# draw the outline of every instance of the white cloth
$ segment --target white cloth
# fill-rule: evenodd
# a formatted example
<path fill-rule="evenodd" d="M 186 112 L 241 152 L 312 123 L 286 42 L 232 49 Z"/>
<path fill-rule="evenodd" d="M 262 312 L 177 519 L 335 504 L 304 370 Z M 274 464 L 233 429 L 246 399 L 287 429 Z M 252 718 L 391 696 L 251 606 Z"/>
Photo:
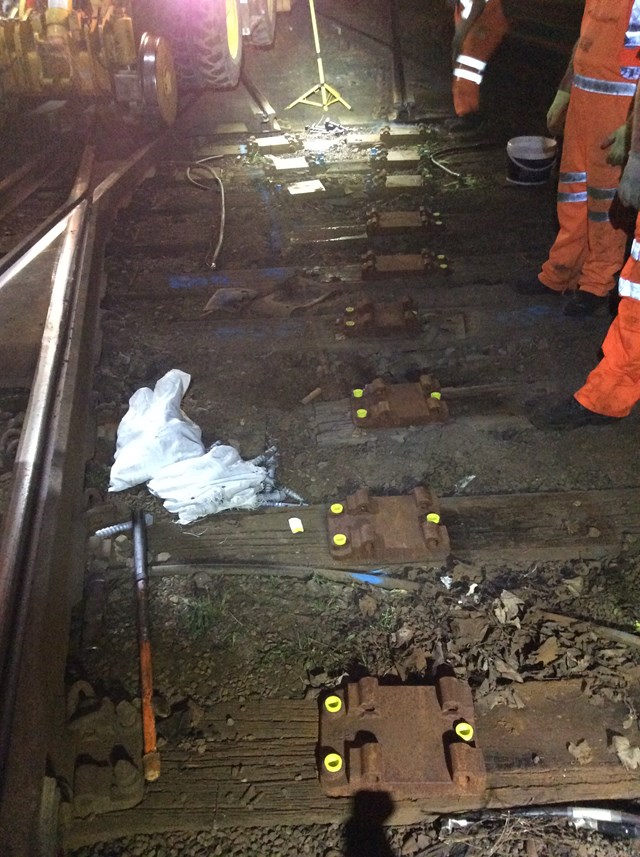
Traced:
<path fill-rule="evenodd" d="M 216 443 L 206 452 L 201 439 L 201 429 L 181 411 L 180 404 L 192 378 L 179 369 L 172 369 L 156 383 L 154 390 L 142 387 L 130 398 L 128 410 L 120 422 L 113 465 L 111 469 L 109 490 L 113 492 L 124 490 L 146 482 L 151 493 L 163 499 L 166 510 L 178 515 L 180 524 L 187 524 L 207 515 L 232 508 L 254 508 L 257 504 L 257 494 L 263 491 L 266 469 L 242 459 L 235 448 Z"/>

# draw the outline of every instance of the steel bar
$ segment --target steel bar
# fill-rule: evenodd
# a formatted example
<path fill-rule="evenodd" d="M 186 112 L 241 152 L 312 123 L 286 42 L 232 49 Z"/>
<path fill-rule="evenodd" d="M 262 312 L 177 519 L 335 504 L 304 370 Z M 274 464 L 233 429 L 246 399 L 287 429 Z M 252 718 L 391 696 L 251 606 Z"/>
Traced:
<path fill-rule="evenodd" d="M 155 719 L 152 702 L 153 692 L 153 679 L 148 601 L 147 545 L 145 515 L 141 510 L 133 513 L 133 532 L 134 566 L 138 627 L 140 685 L 142 708 L 143 740 L 143 763 L 145 779 L 150 782 L 155 781 L 160 776 L 160 759 L 157 747 Z"/>

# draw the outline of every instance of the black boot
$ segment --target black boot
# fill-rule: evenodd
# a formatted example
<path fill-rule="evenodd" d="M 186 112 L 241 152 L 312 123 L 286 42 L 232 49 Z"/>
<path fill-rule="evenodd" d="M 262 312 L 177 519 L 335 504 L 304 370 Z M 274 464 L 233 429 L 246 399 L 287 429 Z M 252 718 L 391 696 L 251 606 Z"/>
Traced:
<path fill-rule="evenodd" d="M 514 290 L 520 294 L 531 296 L 562 296 L 562 292 L 549 288 L 542 283 L 537 276 L 530 276 L 514 282 Z"/>
<path fill-rule="evenodd" d="M 607 307 L 609 302 L 608 296 L 601 297 L 587 291 L 579 290 L 572 294 L 564 309 L 564 314 L 568 316 L 577 317 L 586 317 L 591 316 L 601 308 Z"/>
<path fill-rule="evenodd" d="M 482 114 L 478 112 L 466 114 L 453 120 L 448 124 L 447 129 L 450 133 L 457 134 L 476 134 L 486 129 L 486 123 Z"/>
<path fill-rule="evenodd" d="M 542 402 L 532 407 L 528 415 L 530 420 L 534 426 L 541 429 L 558 430 L 569 430 L 589 425 L 600 426 L 619 422 L 620 418 L 603 415 L 590 410 L 582 406 L 573 396 L 568 399 L 554 402 Z"/>

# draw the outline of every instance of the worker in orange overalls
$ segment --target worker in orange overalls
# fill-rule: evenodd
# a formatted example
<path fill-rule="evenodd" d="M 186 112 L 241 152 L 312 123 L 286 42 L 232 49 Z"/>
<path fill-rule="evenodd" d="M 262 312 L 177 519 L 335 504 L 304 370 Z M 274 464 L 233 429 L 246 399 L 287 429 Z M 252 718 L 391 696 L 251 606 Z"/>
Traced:
<path fill-rule="evenodd" d="M 635 234 L 630 253 L 617 284 L 620 300 L 617 314 L 608 331 L 602 347 L 603 357 L 595 369 L 591 371 L 584 385 L 568 401 L 559 403 L 532 415 L 533 422 L 543 428 L 567 429 L 592 424 L 614 423 L 626 416 L 640 399 L 640 213 L 636 219 Z M 630 154 L 618 190 L 620 200 L 625 204 L 640 208 L 640 98 L 636 98 L 634 113 L 634 127 Z"/>
<path fill-rule="evenodd" d="M 596 368 L 590 372 L 585 383 L 569 400 L 541 410 L 531 415 L 533 422 L 541 427 L 567 429 L 592 424 L 614 423 L 627 416 L 640 399 L 640 213 L 637 212 L 634 237 L 630 254 L 619 277 L 618 290 L 620 301 L 617 314 L 608 331 L 602 347 L 603 356 Z M 632 129 L 629 154 L 618 188 L 618 196 L 622 204 L 640 209 L 640 95 L 636 95 L 632 117 Z M 636 0 L 625 37 L 625 53 L 629 71 L 640 61 L 640 3 Z"/>
<path fill-rule="evenodd" d="M 509 25 L 502 10 L 502 0 L 456 0 L 454 15 L 455 23 L 455 33 L 453 43 L 453 59 L 454 63 L 452 92 L 455 112 L 459 120 L 451 125 L 451 131 L 473 131 L 481 124 L 480 105 L 480 88 L 487 63 L 509 30 Z"/>
<path fill-rule="evenodd" d="M 610 207 L 616 193 L 629 136 L 628 120 L 639 74 L 637 49 L 633 44 L 640 15 L 640 0 L 586 0 L 580 33 L 569 66 L 547 115 L 548 129 L 553 134 L 565 133 L 558 188 L 557 210 L 560 229 L 548 256 L 537 278 L 518 284 L 518 290 L 525 293 L 550 295 L 571 292 L 572 298 L 565 307 L 565 315 L 587 316 L 608 303 L 608 298 L 616 284 L 616 277 L 623 264 L 627 238 L 625 229 L 613 225 L 610 219 Z"/>

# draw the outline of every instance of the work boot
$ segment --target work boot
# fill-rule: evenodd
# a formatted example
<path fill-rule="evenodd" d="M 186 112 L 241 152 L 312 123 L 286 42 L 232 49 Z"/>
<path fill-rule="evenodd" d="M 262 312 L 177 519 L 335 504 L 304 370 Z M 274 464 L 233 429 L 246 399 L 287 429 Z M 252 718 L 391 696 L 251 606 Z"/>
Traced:
<path fill-rule="evenodd" d="M 486 123 L 482 114 L 478 112 L 472 113 L 466 114 L 453 120 L 448 124 L 447 128 L 450 133 L 457 134 L 474 134 L 486 130 Z"/>
<path fill-rule="evenodd" d="M 582 406 L 572 395 L 571 398 L 560 401 L 539 403 L 530 409 L 529 419 L 536 428 L 551 430 L 568 430 L 590 425 L 599 426 L 619 422 L 620 418 L 603 415 L 590 410 Z"/>
<path fill-rule="evenodd" d="M 588 291 L 578 290 L 572 294 L 564 309 L 564 314 L 573 317 L 586 317 L 591 316 L 601 308 L 608 306 L 609 296 L 600 297 Z"/>
<path fill-rule="evenodd" d="M 537 276 L 533 277 L 529 276 L 518 281 L 514 285 L 514 290 L 520 294 L 531 296 L 558 296 L 564 293 L 550 288 L 544 285 Z"/>

